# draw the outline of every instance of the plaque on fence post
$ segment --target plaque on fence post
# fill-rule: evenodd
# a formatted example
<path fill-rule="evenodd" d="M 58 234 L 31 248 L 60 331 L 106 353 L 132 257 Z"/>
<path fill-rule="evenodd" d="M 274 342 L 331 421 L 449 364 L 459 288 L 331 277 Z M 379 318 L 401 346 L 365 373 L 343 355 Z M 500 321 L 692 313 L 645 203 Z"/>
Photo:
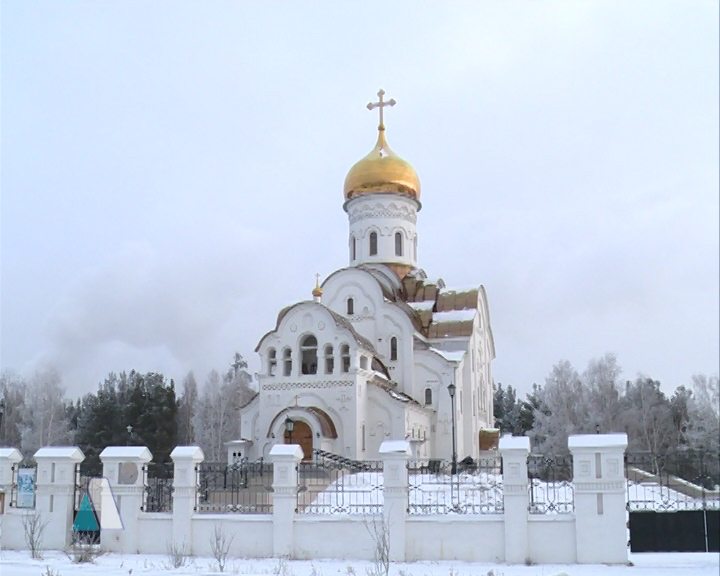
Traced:
<path fill-rule="evenodd" d="M 18 470 L 17 483 L 17 501 L 16 506 L 19 508 L 33 508 L 35 504 L 35 480 L 36 468 L 21 468 Z"/>

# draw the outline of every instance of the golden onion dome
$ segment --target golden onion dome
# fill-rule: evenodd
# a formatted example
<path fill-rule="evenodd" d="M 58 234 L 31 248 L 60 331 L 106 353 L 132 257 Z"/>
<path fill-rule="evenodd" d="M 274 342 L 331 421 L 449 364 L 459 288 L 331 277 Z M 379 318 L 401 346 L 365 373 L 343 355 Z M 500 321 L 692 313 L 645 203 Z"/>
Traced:
<path fill-rule="evenodd" d="M 419 201 L 420 195 L 420 182 L 417 174 L 413 167 L 390 149 L 385 139 L 385 127 L 381 124 L 379 128 L 378 140 L 371 152 L 352 166 L 346 177 L 344 185 L 344 196 L 346 201 L 361 195 L 377 193 L 396 193 L 406 195 Z"/>

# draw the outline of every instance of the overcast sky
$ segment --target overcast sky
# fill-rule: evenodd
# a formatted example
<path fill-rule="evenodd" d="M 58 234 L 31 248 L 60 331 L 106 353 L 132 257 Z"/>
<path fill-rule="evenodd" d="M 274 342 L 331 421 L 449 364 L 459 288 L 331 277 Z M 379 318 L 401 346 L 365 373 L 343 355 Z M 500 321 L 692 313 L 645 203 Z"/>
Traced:
<path fill-rule="evenodd" d="M 417 169 L 423 186 L 418 226 L 420 263 L 430 277 L 442 277 L 448 286 L 486 286 L 496 347 L 494 380 L 526 390 L 563 358 L 583 370 L 590 359 L 614 351 L 627 379 L 643 373 L 660 380 L 669 392 L 698 372 L 718 374 L 719 323 L 718 176 L 718 5 L 717 1 L 555 2 L 40 2 L 2 1 L 1 183 L 2 217 L 1 367 L 26 373 L 47 362 L 59 368 L 71 395 L 93 390 L 110 370 L 159 371 L 179 381 L 192 368 L 201 381 L 212 367 L 225 370 L 237 350 L 258 368 L 254 347 L 285 305 L 309 298 L 316 271 L 323 276 L 347 264 L 347 217 L 342 208 L 342 186 L 347 169 L 375 145 L 377 117 L 365 108 L 381 86 L 398 104 L 386 114 L 388 144 Z"/>

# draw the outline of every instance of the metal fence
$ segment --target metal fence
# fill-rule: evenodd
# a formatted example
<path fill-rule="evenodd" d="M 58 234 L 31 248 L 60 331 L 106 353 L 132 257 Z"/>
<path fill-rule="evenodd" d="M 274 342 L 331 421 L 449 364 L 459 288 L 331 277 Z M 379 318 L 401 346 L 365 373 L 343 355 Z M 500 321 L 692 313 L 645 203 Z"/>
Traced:
<path fill-rule="evenodd" d="M 572 481 L 573 476 L 572 459 L 571 455 L 559 455 L 551 456 L 530 453 L 527 461 L 529 482 L 528 486 L 529 494 L 529 500 L 528 511 L 532 514 L 558 514 L 574 512 L 574 489 Z"/>
<path fill-rule="evenodd" d="M 720 510 L 720 464 L 718 454 L 700 452 L 687 450 L 657 455 L 650 453 L 628 453 L 625 457 L 625 472 L 627 480 L 628 500 L 628 511 L 664 511 L 669 512 L 699 510 Z"/>
<path fill-rule="evenodd" d="M 503 499 L 501 460 L 499 456 L 475 460 L 468 458 L 456 464 L 456 474 L 452 474 L 452 463 L 444 460 L 408 461 L 408 478 L 409 482 L 408 503 L 408 513 L 414 515 L 451 514 L 500 514 L 504 512 Z"/>
<path fill-rule="evenodd" d="M 297 468 L 298 478 L 297 512 L 308 514 L 377 514 L 382 512 L 383 500 L 383 465 L 381 461 L 357 461 L 315 450 L 313 462 L 300 462 Z"/>
<path fill-rule="evenodd" d="M 34 509 L 36 504 L 37 464 L 33 461 L 23 461 L 12 465 L 12 481 L 10 501 L 9 506 L 15 508 Z"/>
<path fill-rule="evenodd" d="M 203 463 L 196 466 L 197 482 L 198 489 L 195 511 L 202 513 L 231 513 L 254 514 L 270 514 L 273 510 L 272 490 L 273 474 L 273 465 L 262 460 L 253 462 L 243 459 L 232 465 L 221 463 Z"/>
<path fill-rule="evenodd" d="M 172 512 L 174 485 L 174 468 L 172 463 L 148 463 L 143 466 L 143 483 L 144 487 L 143 500 L 141 510 L 145 512 Z"/>

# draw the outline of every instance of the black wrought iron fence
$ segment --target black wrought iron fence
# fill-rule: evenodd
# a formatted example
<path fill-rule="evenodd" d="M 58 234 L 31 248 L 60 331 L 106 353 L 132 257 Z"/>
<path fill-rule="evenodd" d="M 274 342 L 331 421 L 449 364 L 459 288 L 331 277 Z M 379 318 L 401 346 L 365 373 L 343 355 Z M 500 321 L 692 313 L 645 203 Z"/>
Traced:
<path fill-rule="evenodd" d="M 628 510 L 633 511 L 647 510 L 659 511 L 710 510 L 720 510 L 720 469 L 719 454 L 686 450 L 657 455 L 648 452 L 640 453 L 628 453 L 625 457 L 625 474 L 627 479 L 628 501 Z"/>
<path fill-rule="evenodd" d="M 172 463 L 148 463 L 143 466 L 143 484 L 144 488 L 143 501 L 141 510 L 147 512 L 171 512 L 172 508 L 174 487 L 174 479 Z"/>
<path fill-rule="evenodd" d="M 572 513 L 574 509 L 574 489 L 572 481 L 573 475 L 571 455 L 556 455 L 552 456 L 530 453 L 527 461 L 529 482 L 528 486 L 529 494 L 529 502 L 528 509 L 531 514 L 551 514 Z"/>
<path fill-rule="evenodd" d="M 443 460 L 408 461 L 408 479 L 409 483 L 408 502 L 408 513 L 413 515 L 438 514 L 499 514 L 504 512 L 503 498 L 501 460 L 499 456 L 475 460 L 468 458 L 458 463 L 456 473 L 452 474 L 452 462 Z"/>
<path fill-rule="evenodd" d="M 297 512 L 308 514 L 377 514 L 382 512 L 383 498 L 383 466 L 381 461 L 357 461 L 315 453 L 313 461 L 300 463 L 297 468 L 298 478 Z"/>
<path fill-rule="evenodd" d="M 243 459 L 232 465 L 221 463 L 201 463 L 196 468 L 198 490 L 197 494 L 196 511 L 202 513 L 270 514 L 273 510 L 272 486 L 273 480 L 273 464 L 261 460 L 253 462 Z"/>
<path fill-rule="evenodd" d="M 12 475 L 12 481 L 10 501 L 9 506 L 15 508 L 34 509 L 36 502 L 36 486 L 37 464 L 33 461 L 23 461 L 12 465 L 11 469 Z"/>

